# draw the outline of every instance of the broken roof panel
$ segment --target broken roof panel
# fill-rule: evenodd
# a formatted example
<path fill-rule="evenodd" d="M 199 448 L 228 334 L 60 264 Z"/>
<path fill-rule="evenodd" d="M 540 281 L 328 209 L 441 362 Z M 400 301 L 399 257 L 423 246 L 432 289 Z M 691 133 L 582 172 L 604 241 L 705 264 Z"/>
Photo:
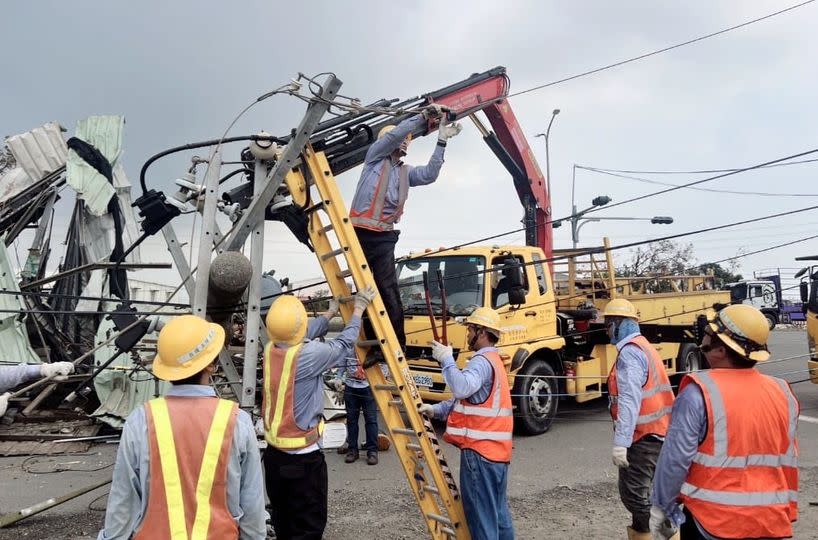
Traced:
<path fill-rule="evenodd" d="M 0 241 L 0 350 L 2 354 L 0 358 L 3 362 L 18 363 L 22 362 L 31 363 L 41 363 L 40 359 L 31 347 L 24 323 L 20 320 L 19 313 L 25 310 L 21 296 L 6 293 L 1 291 L 20 291 L 15 273 L 12 271 L 6 247 L 4 241 Z"/>
<path fill-rule="evenodd" d="M 67 166 L 67 180 L 69 184 L 77 193 L 79 198 L 84 200 L 89 211 L 95 215 L 100 216 L 107 213 L 107 206 L 115 191 L 114 186 L 92 166 L 71 149 L 68 153 Z M 115 167 L 122 152 L 122 135 L 124 124 L 124 116 L 91 116 L 78 122 L 75 135 L 78 138 L 94 146 Z"/>
<path fill-rule="evenodd" d="M 35 183 L 66 164 L 68 150 L 62 135 L 62 128 L 57 122 L 49 122 L 40 127 L 24 133 L 8 137 L 5 142 L 18 164 Z"/>

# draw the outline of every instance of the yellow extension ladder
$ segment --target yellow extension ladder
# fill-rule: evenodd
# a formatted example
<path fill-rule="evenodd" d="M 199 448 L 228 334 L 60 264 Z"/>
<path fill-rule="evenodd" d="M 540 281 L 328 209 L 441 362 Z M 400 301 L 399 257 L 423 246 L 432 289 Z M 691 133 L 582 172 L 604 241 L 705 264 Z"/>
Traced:
<path fill-rule="evenodd" d="M 390 432 L 393 444 L 432 537 L 436 539 L 470 539 L 458 489 L 430 421 L 417 411 L 421 400 L 382 301 L 379 295 L 366 310 L 377 339 L 357 342 L 356 353 L 362 362 L 370 347 L 380 347 L 390 372 L 389 381 L 377 365 L 365 370 L 377 404 Z M 303 168 L 295 169 L 287 174 L 285 181 L 295 203 L 305 209 L 309 221 L 308 232 L 332 295 L 340 299 L 343 319 L 347 322 L 352 315 L 354 298 L 346 280 L 351 277 L 357 289 L 375 284 L 325 155 L 314 151 L 308 144 L 302 155 Z M 322 222 L 322 215 L 328 218 L 328 223 Z"/>

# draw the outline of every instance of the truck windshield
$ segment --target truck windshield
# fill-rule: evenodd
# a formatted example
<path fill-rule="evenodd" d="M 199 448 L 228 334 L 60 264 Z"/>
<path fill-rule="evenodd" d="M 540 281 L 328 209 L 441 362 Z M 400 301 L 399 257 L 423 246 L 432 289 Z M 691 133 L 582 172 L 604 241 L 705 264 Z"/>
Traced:
<path fill-rule="evenodd" d="M 453 256 L 443 257 L 421 258 L 398 262 L 397 268 L 398 281 L 401 299 L 405 314 L 427 314 L 423 282 L 423 273 L 427 272 L 429 284 L 430 299 L 435 313 L 441 314 L 441 295 L 437 277 L 438 269 L 442 272 L 446 293 L 448 314 L 456 316 L 468 315 L 477 307 L 483 306 L 485 273 L 485 258 L 476 256 Z"/>

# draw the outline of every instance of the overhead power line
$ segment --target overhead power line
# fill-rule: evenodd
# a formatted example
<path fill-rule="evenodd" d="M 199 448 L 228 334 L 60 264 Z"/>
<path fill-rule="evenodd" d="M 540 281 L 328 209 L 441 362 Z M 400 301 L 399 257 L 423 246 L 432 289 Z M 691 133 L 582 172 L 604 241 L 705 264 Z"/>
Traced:
<path fill-rule="evenodd" d="M 729 190 L 713 188 L 695 187 L 689 187 L 686 189 L 709 192 L 742 195 L 776 197 L 807 197 L 814 198 L 818 197 L 818 193 L 786 193 L 766 192 Z M 591 167 L 577 165 L 577 169 L 580 169 L 596 173 L 640 182 L 654 185 L 669 186 L 675 188 L 685 187 L 677 184 L 638 177 Z M 738 171 L 741 169 L 730 169 L 727 171 L 734 172 Z M 783 164 L 773 164 L 776 165 L 788 165 L 788 162 Z M 818 160 L 809 160 L 813 162 Z"/>
<path fill-rule="evenodd" d="M 553 86 L 576 79 L 594 74 L 663 53 L 738 29 L 745 27 L 750 25 L 785 13 L 804 6 L 815 1 L 813 0 L 808 0 L 769 14 L 708 34 L 666 47 L 587 71 L 507 95 L 509 98 Z"/>
<path fill-rule="evenodd" d="M 589 210 L 585 213 L 590 213 L 598 211 L 603 208 L 607 209 L 675 191 L 741 173 L 766 167 L 772 164 L 780 163 L 790 161 L 808 155 L 814 154 L 818 152 L 818 148 L 810 150 L 745 168 L 739 169 L 698 180 L 684 184 L 677 185 L 655 192 L 642 195 L 603 206 L 596 207 Z"/>
<path fill-rule="evenodd" d="M 599 167 L 595 167 L 577 164 L 577 168 L 608 172 L 630 174 L 676 175 L 699 174 L 708 174 L 738 171 L 743 169 L 741 168 L 703 169 L 697 170 L 638 170 L 618 169 Z M 818 162 L 818 158 L 794 161 L 769 165 L 759 168 L 770 168 L 804 164 Z"/>

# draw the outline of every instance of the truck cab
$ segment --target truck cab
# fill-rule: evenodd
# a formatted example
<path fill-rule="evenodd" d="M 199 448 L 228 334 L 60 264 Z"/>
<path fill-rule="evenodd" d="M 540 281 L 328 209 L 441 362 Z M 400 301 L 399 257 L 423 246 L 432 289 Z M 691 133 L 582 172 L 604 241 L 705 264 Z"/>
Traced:
<path fill-rule="evenodd" d="M 731 302 L 751 305 L 757 308 L 764 314 L 771 330 L 780 322 L 780 312 L 781 308 L 780 295 L 780 282 L 776 281 L 777 276 L 770 276 L 769 278 L 754 280 L 748 280 L 727 284 L 727 287 L 730 292 Z"/>
<path fill-rule="evenodd" d="M 818 351 L 816 347 L 818 343 L 818 265 L 811 265 L 800 270 L 794 277 L 800 278 L 800 293 L 806 320 L 807 340 L 809 356 L 807 363 L 812 384 L 818 384 Z M 818 261 L 818 255 L 795 258 L 800 261 Z"/>
<path fill-rule="evenodd" d="M 423 282 L 424 271 L 428 277 L 429 292 L 436 328 L 446 325 L 449 345 L 453 346 L 456 363 L 462 369 L 472 354 L 468 347 L 465 327 L 457 323 L 457 319 L 469 315 L 475 308 L 485 306 L 496 309 L 506 330 L 497 346 L 508 370 L 515 410 L 515 425 L 520 432 L 538 434 L 547 430 L 557 412 L 559 389 L 554 376 L 562 373 L 562 351 L 566 342 L 559 332 L 555 297 L 547 262 L 541 249 L 528 246 L 503 246 L 481 247 L 470 246 L 464 248 L 414 254 L 398 261 L 397 270 L 400 293 L 404 308 L 408 358 L 415 384 L 424 400 L 438 401 L 450 398 L 439 364 L 431 357 L 430 343 L 433 338 Z M 444 314 L 440 283 L 436 278 L 438 270 L 443 278 L 447 308 Z"/>

